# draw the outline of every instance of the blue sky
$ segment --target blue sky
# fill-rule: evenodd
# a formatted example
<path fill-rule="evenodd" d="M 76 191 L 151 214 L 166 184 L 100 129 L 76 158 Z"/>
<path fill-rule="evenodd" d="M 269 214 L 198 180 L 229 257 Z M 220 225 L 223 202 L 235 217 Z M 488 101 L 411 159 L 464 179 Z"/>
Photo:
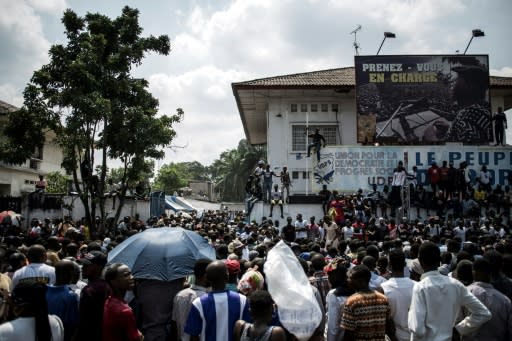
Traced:
<path fill-rule="evenodd" d="M 150 55 L 144 61 L 143 65 L 135 70 L 135 75 L 149 80 L 152 93 L 160 100 L 161 113 L 173 113 L 178 106 L 185 110 L 185 121 L 177 126 L 178 134 L 174 144 L 185 148 L 169 149 L 165 160 L 160 161 L 159 165 L 173 161 L 198 161 L 208 165 L 225 150 L 235 147 L 244 134 L 230 84 L 237 81 L 353 65 L 353 35 L 348 34 L 360 23 L 362 30 L 357 34 L 362 54 L 375 54 L 386 30 L 396 33 L 397 39 L 387 39 L 380 54 L 451 54 L 465 49 L 474 28 L 481 28 L 487 36 L 474 39 L 467 54 L 488 54 L 492 75 L 512 76 L 512 45 L 509 40 L 512 35 L 512 1 L 508 0 L 235 0 L 188 1 L 184 0 L 107 1 L 86 0 L 0 0 L 0 75 L 0 99 L 18 106 L 22 105 L 22 92 L 33 71 L 48 62 L 47 51 L 52 44 L 65 42 L 60 20 L 65 9 L 69 7 L 80 15 L 90 12 L 98 12 L 113 17 L 119 16 L 124 5 L 140 9 L 140 22 L 144 29 L 143 35 L 168 34 L 171 40 L 172 50 L 169 56 Z"/>

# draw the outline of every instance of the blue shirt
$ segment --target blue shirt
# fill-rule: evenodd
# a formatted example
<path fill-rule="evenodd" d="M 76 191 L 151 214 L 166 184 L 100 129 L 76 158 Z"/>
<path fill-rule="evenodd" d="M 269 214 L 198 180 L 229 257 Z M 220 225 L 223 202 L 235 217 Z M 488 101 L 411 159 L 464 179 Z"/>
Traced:
<path fill-rule="evenodd" d="M 250 321 L 247 300 L 246 296 L 229 290 L 225 290 L 218 292 L 211 292 L 195 299 L 192 304 L 185 327 L 184 332 L 192 336 L 196 336 L 201 335 L 201 341 L 212 341 L 223 340 L 232 341 L 233 329 L 236 321 L 241 319 L 246 321 Z"/>
<path fill-rule="evenodd" d="M 79 296 L 67 285 L 62 285 L 58 286 L 49 286 L 46 295 L 48 306 L 48 313 L 50 314 L 57 315 L 63 322 L 65 334 L 65 340 L 70 340 L 79 322 Z"/>

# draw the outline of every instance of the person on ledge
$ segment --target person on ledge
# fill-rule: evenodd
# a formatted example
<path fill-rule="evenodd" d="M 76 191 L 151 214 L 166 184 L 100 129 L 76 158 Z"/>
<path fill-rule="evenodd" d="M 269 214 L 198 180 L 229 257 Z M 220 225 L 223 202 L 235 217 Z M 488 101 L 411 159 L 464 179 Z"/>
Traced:
<path fill-rule="evenodd" d="M 308 145 L 307 156 L 308 157 L 310 157 L 312 147 L 313 148 L 314 147 L 316 151 L 317 157 L 317 161 L 320 161 L 320 151 L 321 147 L 325 147 L 326 146 L 326 142 L 324 136 L 320 134 L 320 132 L 319 128 L 316 128 L 314 133 L 310 134 L 308 134 L 308 137 L 313 139 L 312 143 Z"/>

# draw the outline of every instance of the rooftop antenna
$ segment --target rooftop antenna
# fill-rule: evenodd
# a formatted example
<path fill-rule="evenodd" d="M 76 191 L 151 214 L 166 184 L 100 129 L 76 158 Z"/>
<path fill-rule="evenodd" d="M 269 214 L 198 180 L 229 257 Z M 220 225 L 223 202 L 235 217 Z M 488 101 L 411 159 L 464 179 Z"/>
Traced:
<path fill-rule="evenodd" d="M 349 33 L 354 35 L 354 39 L 353 46 L 355 50 L 355 55 L 358 56 L 359 54 L 359 50 L 360 46 L 358 42 L 357 41 L 357 32 L 361 30 L 362 28 L 362 26 L 361 25 L 357 25 L 355 29 Z"/>

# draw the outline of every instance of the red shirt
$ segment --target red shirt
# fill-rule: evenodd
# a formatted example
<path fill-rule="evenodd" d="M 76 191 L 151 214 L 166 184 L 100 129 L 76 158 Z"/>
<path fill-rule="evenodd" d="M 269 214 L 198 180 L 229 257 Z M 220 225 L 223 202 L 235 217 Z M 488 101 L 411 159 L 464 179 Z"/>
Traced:
<path fill-rule="evenodd" d="M 365 227 L 365 224 L 361 222 L 360 223 L 356 222 L 352 224 L 352 226 L 354 229 L 354 231 L 353 236 L 357 238 L 358 240 L 362 240 L 363 238 L 364 231 Z"/>
<path fill-rule="evenodd" d="M 345 219 L 344 212 L 344 208 L 345 204 L 344 201 L 338 200 L 332 200 L 329 207 L 334 208 L 336 213 L 334 219 L 337 224 L 339 224 L 343 223 Z"/>
<path fill-rule="evenodd" d="M 125 301 L 115 297 L 110 296 L 107 299 L 104 306 L 103 323 L 103 340 L 114 341 L 139 341 L 141 335 L 137 328 L 135 316 L 132 310 Z"/>
<path fill-rule="evenodd" d="M 427 171 L 430 183 L 431 184 L 437 184 L 440 180 L 441 177 L 440 170 L 437 166 L 431 166 Z"/>

